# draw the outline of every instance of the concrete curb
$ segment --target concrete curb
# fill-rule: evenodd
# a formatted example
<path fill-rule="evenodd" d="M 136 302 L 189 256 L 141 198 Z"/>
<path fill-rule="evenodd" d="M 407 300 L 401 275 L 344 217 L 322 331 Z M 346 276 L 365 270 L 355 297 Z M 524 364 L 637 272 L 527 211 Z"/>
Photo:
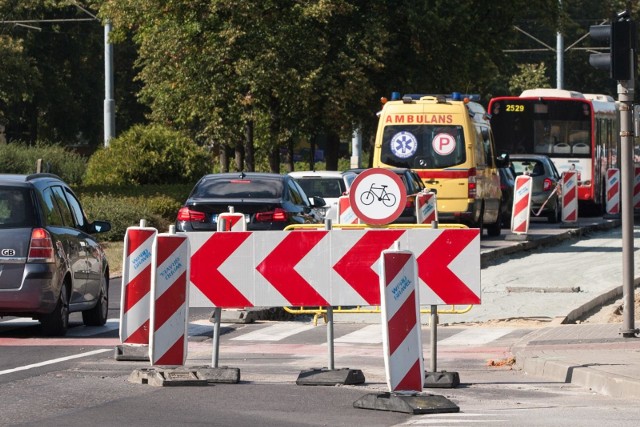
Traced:
<path fill-rule="evenodd" d="M 526 350 L 515 353 L 516 361 L 516 366 L 529 375 L 541 377 L 558 382 L 571 384 L 590 389 L 600 394 L 627 399 L 640 399 L 640 380 L 620 375 L 615 375 L 591 367 L 562 360 L 561 356 L 526 355 Z"/>

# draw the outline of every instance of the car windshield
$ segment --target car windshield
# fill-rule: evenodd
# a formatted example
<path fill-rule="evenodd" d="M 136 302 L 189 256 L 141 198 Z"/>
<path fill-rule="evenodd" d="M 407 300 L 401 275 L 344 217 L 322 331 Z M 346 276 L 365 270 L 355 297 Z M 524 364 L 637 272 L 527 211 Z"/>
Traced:
<path fill-rule="evenodd" d="M 31 200 L 27 189 L 20 188 L 4 187 L 0 186 L 0 228 L 29 227 L 34 225 L 35 221 Z"/>
<path fill-rule="evenodd" d="M 343 195 L 343 190 L 341 187 L 342 180 L 338 178 L 302 178 L 296 180 L 302 188 L 307 196 L 319 196 L 325 198 L 337 198 Z"/>
<path fill-rule="evenodd" d="M 517 175 L 527 174 L 533 177 L 545 175 L 544 166 L 541 161 L 533 160 L 516 160 L 512 159 L 513 167 Z"/>
<path fill-rule="evenodd" d="M 259 179 L 261 180 L 242 178 L 227 178 L 221 179 L 213 179 L 203 180 L 194 191 L 191 197 L 196 198 L 222 198 L 226 199 L 231 198 L 263 198 L 267 199 L 280 198 L 283 193 L 283 184 L 281 180 L 271 179 Z"/>

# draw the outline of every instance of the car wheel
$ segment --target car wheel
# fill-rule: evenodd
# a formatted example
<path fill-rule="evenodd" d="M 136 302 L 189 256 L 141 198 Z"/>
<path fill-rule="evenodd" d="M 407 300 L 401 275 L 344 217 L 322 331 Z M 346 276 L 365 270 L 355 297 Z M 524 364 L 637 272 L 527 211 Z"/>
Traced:
<path fill-rule="evenodd" d="M 501 206 L 499 206 L 498 213 L 495 223 L 487 225 L 486 227 L 488 236 L 495 237 L 500 235 L 501 231 Z"/>
<path fill-rule="evenodd" d="M 560 203 L 558 199 L 556 199 L 554 209 L 548 213 L 548 214 L 547 218 L 549 223 L 555 223 L 553 224 L 560 222 L 561 218 L 561 210 Z"/>
<path fill-rule="evenodd" d="M 103 275 L 101 282 L 100 292 L 96 304 L 93 308 L 82 312 L 83 323 L 88 326 L 102 326 L 106 323 L 108 314 L 108 283 L 107 278 Z"/>
<path fill-rule="evenodd" d="M 66 282 L 62 287 L 56 306 L 52 313 L 47 314 L 40 317 L 41 324 L 43 333 L 48 336 L 61 336 L 65 335 L 68 329 L 69 321 L 68 287 Z"/>

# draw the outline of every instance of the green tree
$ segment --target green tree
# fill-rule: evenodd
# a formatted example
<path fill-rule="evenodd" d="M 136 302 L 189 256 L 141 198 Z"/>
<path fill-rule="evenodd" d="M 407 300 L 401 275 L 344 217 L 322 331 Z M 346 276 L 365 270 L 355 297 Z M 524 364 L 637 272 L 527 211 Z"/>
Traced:
<path fill-rule="evenodd" d="M 544 62 L 537 64 L 518 64 L 518 68 L 519 74 L 513 75 L 509 81 L 509 89 L 512 94 L 518 94 L 524 90 L 536 88 L 551 88 L 549 78 L 546 74 L 546 66 Z"/>

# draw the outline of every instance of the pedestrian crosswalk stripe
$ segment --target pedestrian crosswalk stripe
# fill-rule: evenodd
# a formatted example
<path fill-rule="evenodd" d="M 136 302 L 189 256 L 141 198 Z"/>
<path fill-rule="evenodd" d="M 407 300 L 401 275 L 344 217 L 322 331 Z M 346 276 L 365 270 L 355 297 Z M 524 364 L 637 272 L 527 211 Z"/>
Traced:
<path fill-rule="evenodd" d="M 334 342 L 339 343 L 364 343 L 373 344 L 382 343 L 382 336 L 381 325 L 377 324 L 372 324 L 358 330 L 335 339 Z"/>
<path fill-rule="evenodd" d="M 498 339 L 514 331 L 514 328 L 468 328 L 454 335 L 442 340 L 438 341 L 438 345 L 450 346 L 475 345 L 482 345 Z"/>
<path fill-rule="evenodd" d="M 315 326 L 311 324 L 303 324 L 301 325 L 297 323 L 285 322 L 287 323 L 280 323 L 253 331 L 230 339 L 232 340 L 245 341 L 279 341 L 296 334 L 310 330 L 315 328 Z"/>

